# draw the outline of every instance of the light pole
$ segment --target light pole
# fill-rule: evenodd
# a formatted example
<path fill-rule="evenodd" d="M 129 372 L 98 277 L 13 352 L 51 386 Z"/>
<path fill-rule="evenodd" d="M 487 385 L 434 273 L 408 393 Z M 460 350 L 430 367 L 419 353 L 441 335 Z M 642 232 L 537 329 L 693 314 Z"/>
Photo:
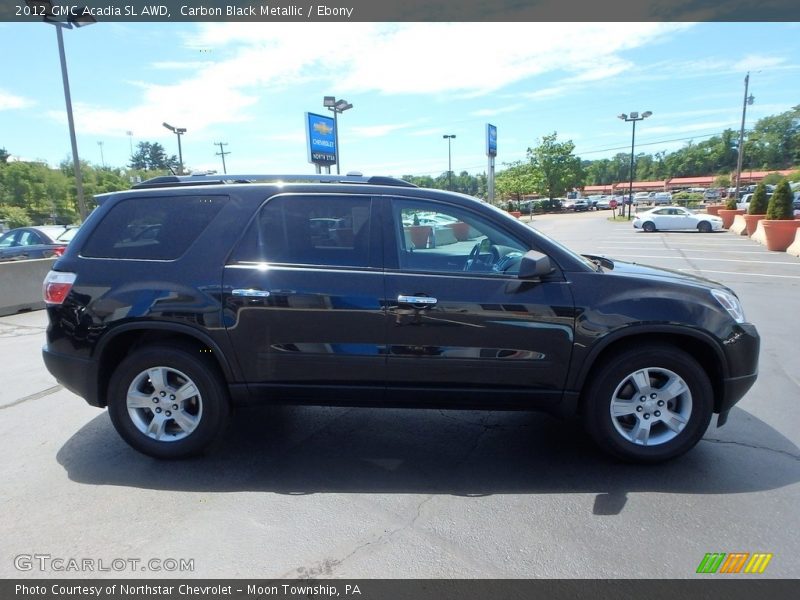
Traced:
<path fill-rule="evenodd" d="M 176 134 L 178 140 L 179 160 L 179 175 L 183 175 L 183 163 L 182 156 L 181 139 L 181 135 L 185 134 L 187 130 L 186 128 L 180 128 L 174 127 L 163 121 L 162 125 L 171 131 Z"/>
<path fill-rule="evenodd" d="M 56 29 L 65 100 L 70 137 L 76 183 L 76 195 L 79 213 L 82 221 L 86 219 L 88 214 L 84 197 L 83 183 L 75 131 L 68 75 L 65 54 L 62 29 L 70 29 L 95 23 L 96 19 L 89 14 L 84 15 L 82 8 L 77 10 L 77 15 L 68 14 L 66 21 L 58 21 L 53 13 L 53 6 L 51 0 L 26 0 L 26 4 L 31 8 L 35 8 L 38 14 L 44 13 L 44 22 L 54 25 Z"/>
<path fill-rule="evenodd" d="M 334 123 L 335 143 L 336 159 L 337 175 L 340 174 L 340 156 L 338 120 L 337 115 L 353 108 L 354 105 L 343 99 L 336 100 L 335 96 L 325 96 L 323 100 L 323 106 L 334 113 Z"/>
<path fill-rule="evenodd" d="M 640 115 L 638 112 L 632 112 L 628 114 L 623 113 L 617 116 L 624 121 L 633 123 L 632 130 L 632 140 L 630 166 L 630 179 L 628 200 L 631 202 L 628 205 L 628 220 L 631 220 L 632 198 L 632 189 L 634 178 L 634 171 L 635 167 L 634 158 L 635 136 L 636 122 L 644 120 L 652 115 L 652 111 L 646 111 Z M 626 199 L 623 198 L 623 215 L 624 213 L 624 207 L 626 203 Z"/>
<path fill-rule="evenodd" d="M 456 134 L 444 134 L 443 139 L 448 139 L 448 190 L 452 191 L 452 175 L 451 152 L 451 140 L 456 138 Z"/>
<path fill-rule="evenodd" d="M 126 134 L 129 138 L 130 156 L 133 157 L 133 131 L 128 130 L 127 132 L 126 130 Z"/>
<path fill-rule="evenodd" d="M 745 88 L 743 106 L 742 116 L 737 153 L 737 165 L 735 181 L 735 187 L 734 198 L 737 203 L 739 200 L 739 194 L 741 171 L 743 162 L 744 150 L 744 131 L 746 115 L 746 107 L 753 104 L 754 98 L 751 94 L 748 98 L 749 76 L 749 71 L 745 78 Z"/>
<path fill-rule="evenodd" d="M 104 169 L 105 167 L 104 155 L 103 150 L 104 142 L 102 141 L 98 141 L 97 144 L 99 146 L 101 158 L 101 164 Z"/>

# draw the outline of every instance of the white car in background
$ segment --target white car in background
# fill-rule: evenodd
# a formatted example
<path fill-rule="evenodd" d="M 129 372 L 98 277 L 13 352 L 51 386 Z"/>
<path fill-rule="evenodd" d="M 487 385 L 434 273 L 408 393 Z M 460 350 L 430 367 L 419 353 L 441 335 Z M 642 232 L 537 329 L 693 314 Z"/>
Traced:
<path fill-rule="evenodd" d="M 682 207 L 670 206 L 668 207 L 661 207 L 642 212 L 636 214 L 633 224 L 634 228 L 650 232 L 658 230 L 696 230 L 702 233 L 722 230 L 722 219 L 716 216 L 703 214 L 697 214 Z"/>

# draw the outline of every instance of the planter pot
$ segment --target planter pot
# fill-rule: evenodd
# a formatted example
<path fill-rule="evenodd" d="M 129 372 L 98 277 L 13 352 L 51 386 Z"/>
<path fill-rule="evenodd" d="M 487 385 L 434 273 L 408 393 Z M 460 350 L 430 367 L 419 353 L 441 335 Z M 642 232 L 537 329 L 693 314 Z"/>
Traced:
<path fill-rule="evenodd" d="M 706 206 L 706 212 L 709 216 L 710 215 L 718 216 L 718 213 L 720 209 L 724 208 L 725 204 L 717 204 L 715 205 L 710 205 Z"/>
<path fill-rule="evenodd" d="M 453 230 L 453 232 L 455 237 L 457 241 L 465 241 L 469 239 L 469 224 L 459 221 L 448 226 Z"/>
<path fill-rule="evenodd" d="M 432 227 L 430 226 L 416 225 L 405 228 L 408 230 L 411 241 L 416 248 L 427 248 L 429 240 L 432 234 Z"/>
<path fill-rule="evenodd" d="M 766 214 L 762 214 L 754 215 L 746 214 L 743 215 L 746 225 L 746 235 L 751 236 L 755 233 L 757 227 L 757 223 L 765 218 Z"/>
<path fill-rule="evenodd" d="M 522 216 L 522 213 L 519 211 L 509 211 L 508 210 L 509 214 L 518 219 Z"/>
<path fill-rule="evenodd" d="M 745 214 L 745 209 L 720 209 L 718 212 L 718 216 L 722 218 L 723 222 L 722 227 L 726 229 L 729 229 L 733 222 L 735 215 L 740 214 Z"/>
<path fill-rule="evenodd" d="M 764 231 L 767 249 L 771 251 L 777 251 L 784 252 L 793 242 L 797 231 L 800 226 L 800 220 L 771 220 L 765 219 L 761 221 Z"/>

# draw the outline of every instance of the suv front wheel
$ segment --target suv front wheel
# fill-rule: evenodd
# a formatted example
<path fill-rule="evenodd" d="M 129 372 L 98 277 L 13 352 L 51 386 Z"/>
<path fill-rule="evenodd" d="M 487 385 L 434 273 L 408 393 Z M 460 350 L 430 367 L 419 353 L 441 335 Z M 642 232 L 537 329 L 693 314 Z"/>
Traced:
<path fill-rule="evenodd" d="M 221 431 L 228 415 L 228 402 L 227 393 L 215 368 L 188 347 L 168 346 L 148 346 L 136 351 L 121 362 L 113 374 L 109 386 L 109 414 L 115 428 L 125 441 L 134 448 L 152 457 L 166 459 L 183 458 L 201 453 Z"/>
<path fill-rule="evenodd" d="M 657 344 L 627 350 L 598 366 L 598 370 L 587 390 L 584 412 L 584 423 L 589 434 L 603 449 L 620 458 L 634 462 L 653 463 L 671 459 L 686 452 L 698 443 L 709 425 L 713 409 L 713 392 L 708 376 L 700 365 L 688 354 L 672 346 Z"/>

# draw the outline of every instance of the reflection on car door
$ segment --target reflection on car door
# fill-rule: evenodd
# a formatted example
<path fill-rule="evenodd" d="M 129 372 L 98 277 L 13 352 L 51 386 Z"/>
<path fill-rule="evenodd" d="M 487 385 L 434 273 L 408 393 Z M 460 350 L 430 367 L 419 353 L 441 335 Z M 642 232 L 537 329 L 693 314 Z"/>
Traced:
<path fill-rule="evenodd" d="M 262 207 L 225 269 L 223 287 L 225 324 L 240 365 L 251 391 L 260 394 L 278 391 L 282 397 L 313 402 L 321 393 L 336 394 L 339 385 L 348 389 L 348 398 L 376 403 L 382 399 L 385 373 L 385 309 L 382 303 L 384 289 L 381 252 L 381 230 L 372 223 L 372 199 L 365 195 L 287 195 L 273 197 Z"/>
<path fill-rule="evenodd" d="M 438 402 L 465 403 L 471 398 L 495 398 L 497 402 L 554 403 L 560 401 L 571 353 L 574 320 L 573 305 L 567 283 L 558 271 L 541 281 L 523 281 L 516 278 L 520 255 L 531 248 L 491 220 L 469 210 L 432 201 L 386 198 L 384 207 L 386 271 L 386 302 L 389 314 L 388 331 L 387 394 L 401 403 L 423 401 L 424 394 L 434 395 Z M 449 218 L 453 224 L 420 233 L 414 223 L 424 216 L 446 223 Z"/>

